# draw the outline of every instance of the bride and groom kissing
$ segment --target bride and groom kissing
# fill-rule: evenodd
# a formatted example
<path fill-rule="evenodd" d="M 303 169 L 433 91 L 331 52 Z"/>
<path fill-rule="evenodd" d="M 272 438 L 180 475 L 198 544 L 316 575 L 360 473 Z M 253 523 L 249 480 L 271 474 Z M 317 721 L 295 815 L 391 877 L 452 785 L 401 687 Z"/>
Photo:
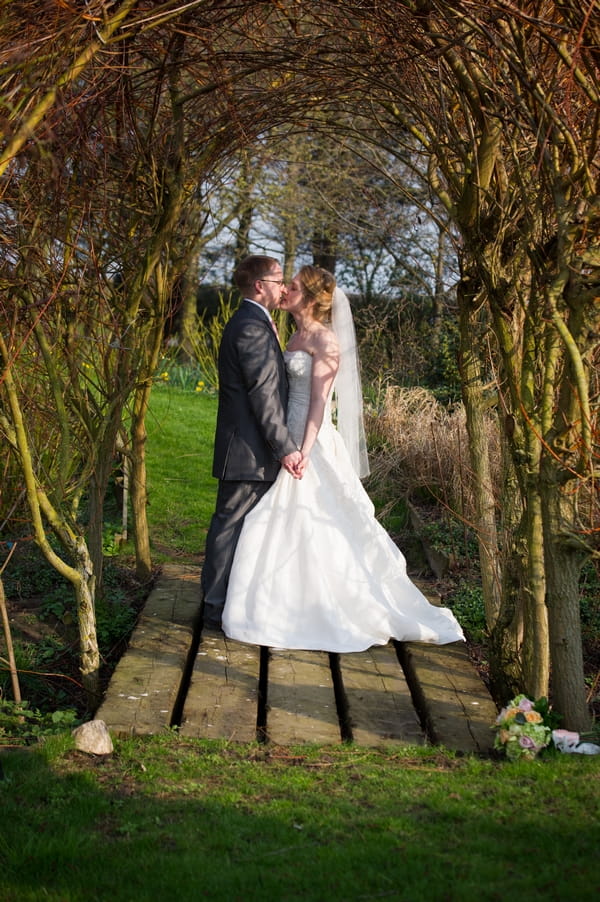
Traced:
<path fill-rule="evenodd" d="M 407 575 L 405 558 L 375 517 L 374 507 L 360 480 L 368 473 L 357 349 L 349 300 L 328 271 L 311 265 L 302 266 L 286 287 L 280 263 L 272 256 L 250 255 L 237 266 L 234 280 L 244 300 L 224 328 L 219 354 L 219 397 L 212 474 L 219 480 L 215 510 L 209 526 L 202 577 L 203 632 L 222 629 L 229 638 L 265 646 L 339 652 L 359 651 L 394 639 L 442 644 L 465 638 L 451 611 L 431 605 Z M 271 314 L 278 308 L 292 314 L 296 327 L 283 353 Z"/>

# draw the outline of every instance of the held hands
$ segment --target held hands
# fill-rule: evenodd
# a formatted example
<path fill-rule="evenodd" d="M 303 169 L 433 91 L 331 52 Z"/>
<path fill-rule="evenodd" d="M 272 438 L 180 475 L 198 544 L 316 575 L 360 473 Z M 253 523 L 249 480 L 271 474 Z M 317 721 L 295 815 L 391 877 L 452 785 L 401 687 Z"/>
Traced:
<path fill-rule="evenodd" d="M 299 450 L 285 456 L 281 459 L 281 463 L 288 473 L 297 479 L 301 479 L 305 472 L 308 461 L 308 457 L 304 457 Z"/>

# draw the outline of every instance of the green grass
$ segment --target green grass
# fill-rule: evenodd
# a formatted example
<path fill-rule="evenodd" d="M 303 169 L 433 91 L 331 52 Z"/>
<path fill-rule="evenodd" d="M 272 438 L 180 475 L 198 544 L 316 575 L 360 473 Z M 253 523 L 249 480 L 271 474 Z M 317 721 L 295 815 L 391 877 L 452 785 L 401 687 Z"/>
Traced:
<path fill-rule="evenodd" d="M 69 738 L 51 738 L 42 746 L 4 756 L 4 780 L 0 782 L 2 825 L 0 836 L 1 902 L 150 902 L 156 900 L 324 900 L 396 899 L 411 902 L 446 900 L 552 900 L 594 898 L 600 889 L 599 840 L 600 773 L 597 759 L 580 756 L 554 756 L 532 762 L 511 763 L 455 757 L 438 749 L 376 751 L 347 747 L 285 749 L 189 740 L 172 735 L 118 742 L 112 758 L 97 760 L 71 750 Z"/>
<path fill-rule="evenodd" d="M 157 561 L 175 555 L 198 554 L 204 547 L 208 525 L 213 512 L 218 482 L 211 476 L 217 396 L 203 393 L 186 392 L 158 384 L 153 390 L 147 424 L 147 458 L 149 499 L 148 516 L 154 557 Z"/>

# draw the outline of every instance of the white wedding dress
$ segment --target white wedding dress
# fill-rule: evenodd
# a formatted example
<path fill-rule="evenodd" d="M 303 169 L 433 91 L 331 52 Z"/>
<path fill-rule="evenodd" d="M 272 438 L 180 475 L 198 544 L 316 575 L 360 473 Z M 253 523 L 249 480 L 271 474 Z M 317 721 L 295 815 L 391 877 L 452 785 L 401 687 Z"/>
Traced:
<path fill-rule="evenodd" d="M 433 606 L 407 576 L 404 556 L 374 516 L 374 508 L 352 466 L 346 447 L 331 420 L 331 398 L 304 477 L 297 481 L 282 468 L 275 483 L 245 520 L 234 558 L 222 621 L 225 634 L 238 641 L 280 648 L 350 652 L 362 651 L 373 645 L 385 645 L 391 637 L 400 640 L 442 644 L 464 639 L 463 632 L 450 610 Z M 284 352 L 289 381 L 288 426 L 299 446 L 302 441 L 310 397 L 312 357 L 306 351 Z"/>

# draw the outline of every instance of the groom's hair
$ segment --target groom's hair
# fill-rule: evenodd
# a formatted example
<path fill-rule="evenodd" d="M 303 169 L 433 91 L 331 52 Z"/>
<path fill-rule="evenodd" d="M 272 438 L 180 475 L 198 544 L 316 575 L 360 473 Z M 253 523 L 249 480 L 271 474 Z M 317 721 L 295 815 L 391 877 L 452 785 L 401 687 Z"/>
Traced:
<path fill-rule="evenodd" d="M 278 265 L 279 261 L 272 257 L 264 255 L 250 255 L 243 259 L 238 265 L 234 273 L 234 280 L 237 287 L 242 295 L 254 292 L 254 283 L 268 275 L 274 267 Z"/>

